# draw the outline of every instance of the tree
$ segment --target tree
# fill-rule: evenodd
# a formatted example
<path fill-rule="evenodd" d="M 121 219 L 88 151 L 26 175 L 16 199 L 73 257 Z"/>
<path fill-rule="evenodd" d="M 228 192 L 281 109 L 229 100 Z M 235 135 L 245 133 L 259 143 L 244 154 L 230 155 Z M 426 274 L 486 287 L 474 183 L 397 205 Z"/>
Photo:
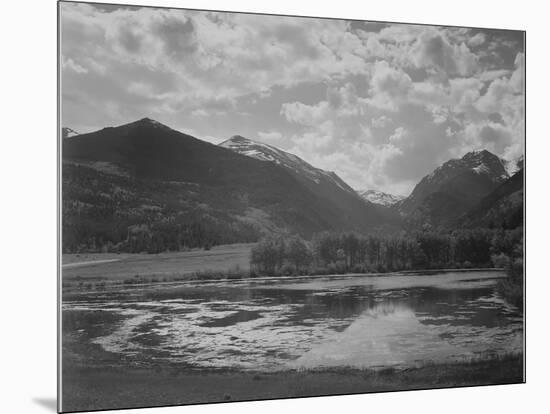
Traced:
<path fill-rule="evenodd" d="M 270 275 L 275 275 L 278 269 L 282 267 L 284 261 L 285 247 L 284 241 L 281 237 L 275 236 L 271 236 L 263 239 L 255 246 L 252 248 L 251 255 L 251 264 L 255 266 L 260 273 L 264 273 Z"/>
<path fill-rule="evenodd" d="M 307 245 L 301 238 L 297 236 L 293 236 L 287 243 L 286 248 L 286 252 L 285 256 L 295 267 L 298 272 L 305 266 L 308 266 L 311 262 L 311 255 Z"/>

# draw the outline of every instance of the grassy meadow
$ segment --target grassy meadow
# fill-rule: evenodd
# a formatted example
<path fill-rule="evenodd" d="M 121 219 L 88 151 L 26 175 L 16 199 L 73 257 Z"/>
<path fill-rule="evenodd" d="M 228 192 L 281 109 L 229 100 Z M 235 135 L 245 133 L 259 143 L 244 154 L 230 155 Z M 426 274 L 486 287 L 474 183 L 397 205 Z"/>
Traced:
<path fill-rule="evenodd" d="M 62 272 L 64 282 L 68 282 L 80 280 L 85 282 L 100 281 L 122 281 L 134 278 L 141 279 L 145 277 L 158 281 L 191 278 L 193 274 L 204 272 L 226 272 L 232 269 L 248 272 L 250 264 L 250 252 L 253 244 L 233 244 L 231 245 L 216 246 L 209 250 L 198 249 L 185 252 L 172 252 L 155 254 L 101 253 L 64 254 L 62 258 L 63 267 Z"/>

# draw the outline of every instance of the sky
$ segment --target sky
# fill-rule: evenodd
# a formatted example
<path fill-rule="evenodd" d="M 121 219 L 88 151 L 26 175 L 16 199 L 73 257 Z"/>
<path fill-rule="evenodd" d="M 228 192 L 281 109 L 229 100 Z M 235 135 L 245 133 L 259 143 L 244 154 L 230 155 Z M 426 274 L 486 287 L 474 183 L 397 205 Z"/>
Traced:
<path fill-rule="evenodd" d="M 60 4 L 61 123 L 81 134 L 149 117 L 180 131 L 213 143 L 219 143 L 236 134 L 278 147 L 301 157 L 316 167 L 335 172 L 356 190 L 374 189 L 407 196 L 419 180 L 443 162 L 473 150 L 486 149 L 506 159 L 516 159 L 524 152 L 524 38 L 522 32 L 328 19 L 323 19 L 70 3 Z"/>

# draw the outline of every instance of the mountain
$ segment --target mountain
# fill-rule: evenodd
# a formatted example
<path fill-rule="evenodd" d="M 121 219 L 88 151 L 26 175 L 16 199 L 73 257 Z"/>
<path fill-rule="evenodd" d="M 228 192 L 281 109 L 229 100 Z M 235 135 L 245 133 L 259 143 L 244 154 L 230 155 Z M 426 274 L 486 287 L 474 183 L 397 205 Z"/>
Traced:
<path fill-rule="evenodd" d="M 110 243 L 135 252 L 144 243 L 155 251 L 168 243 L 173 247 L 240 242 L 256 240 L 260 234 L 279 232 L 299 233 L 307 237 L 316 232 L 326 230 L 353 230 L 365 232 L 384 225 L 394 225 L 394 218 L 386 216 L 373 206 L 365 203 L 354 193 L 349 191 L 332 176 L 320 175 L 318 184 L 311 177 L 274 162 L 268 162 L 238 153 L 231 149 L 211 144 L 174 130 L 151 119 L 144 119 L 117 127 L 108 127 L 92 133 L 78 135 L 63 142 L 63 231 L 64 250 L 95 249 Z M 132 239 L 138 246 L 128 247 L 125 243 Z"/>
<path fill-rule="evenodd" d="M 468 152 L 461 158 L 448 161 L 423 178 L 415 187 L 411 194 L 398 205 L 399 211 L 408 218 L 409 223 L 418 225 L 428 223 L 436 225 L 445 224 L 463 214 L 475 205 L 503 182 L 510 177 L 506 170 L 504 161 L 495 155 L 486 150 Z"/>
<path fill-rule="evenodd" d="M 399 195 L 395 195 L 375 190 L 367 190 L 363 191 L 358 191 L 359 196 L 371 203 L 381 205 L 386 207 L 390 207 L 403 200 L 406 197 Z"/>
<path fill-rule="evenodd" d="M 78 132 L 77 132 L 72 129 L 68 127 L 63 127 L 62 130 L 62 137 L 63 139 L 68 138 L 75 137 L 73 136 L 79 135 Z"/>
<path fill-rule="evenodd" d="M 466 227 L 486 227 L 512 229 L 523 225 L 524 171 L 522 167 L 513 176 L 506 180 L 491 192 L 483 198 L 463 216 L 459 220 L 460 225 Z"/>
<path fill-rule="evenodd" d="M 222 147 L 230 149 L 237 153 L 263 161 L 272 162 L 289 170 L 318 184 L 328 184 L 335 185 L 341 189 L 351 193 L 355 191 L 333 172 L 330 172 L 314 167 L 302 159 L 293 154 L 287 152 L 276 147 L 249 139 L 238 135 L 236 135 L 218 145 Z"/>
<path fill-rule="evenodd" d="M 393 226 L 399 223 L 400 219 L 396 212 L 381 208 L 377 205 L 364 200 L 347 184 L 335 173 L 326 171 L 313 166 L 297 156 L 274 146 L 255 141 L 241 136 L 236 135 L 218 145 L 222 147 L 229 149 L 239 154 L 268 163 L 274 164 L 286 170 L 292 175 L 306 188 L 321 199 L 337 208 L 348 217 L 357 217 L 353 220 L 362 220 L 360 216 L 369 217 L 380 217 L 380 224 Z"/>

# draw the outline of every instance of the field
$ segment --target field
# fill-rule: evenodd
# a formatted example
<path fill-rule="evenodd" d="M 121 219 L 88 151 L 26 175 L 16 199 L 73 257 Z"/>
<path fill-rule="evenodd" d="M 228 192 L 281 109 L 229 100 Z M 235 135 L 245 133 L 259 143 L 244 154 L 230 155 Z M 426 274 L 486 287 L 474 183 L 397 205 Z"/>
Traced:
<path fill-rule="evenodd" d="M 64 281 L 73 279 L 95 280 L 126 280 L 138 276 L 143 276 L 169 279 L 173 277 L 179 277 L 202 271 L 225 271 L 238 268 L 244 271 L 249 269 L 250 250 L 253 244 L 233 244 L 214 247 L 210 250 L 193 250 L 185 252 L 150 254 L 124 254 L 102 253 L 64 254 L 62 258 L 63 265 L 62 272 Z"/>

